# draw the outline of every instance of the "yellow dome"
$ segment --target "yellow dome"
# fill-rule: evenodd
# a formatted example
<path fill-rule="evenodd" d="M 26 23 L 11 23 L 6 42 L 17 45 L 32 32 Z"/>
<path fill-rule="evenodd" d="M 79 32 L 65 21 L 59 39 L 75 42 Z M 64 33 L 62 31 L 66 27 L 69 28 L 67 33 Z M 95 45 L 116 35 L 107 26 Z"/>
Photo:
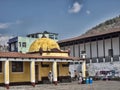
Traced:
<path fill-rule="evenodd" d="M 59 49 L 60 50 L 59 46 L 56 42 L 56 41 L 53 40 L 48 38 L 40 38 L 36 40 L 31 44 L 31 45 L 29 49 L 29 52 L 35 52 L 39 51 L 40 47 L 43 51 L 50 51 L 52 49 Z"/>

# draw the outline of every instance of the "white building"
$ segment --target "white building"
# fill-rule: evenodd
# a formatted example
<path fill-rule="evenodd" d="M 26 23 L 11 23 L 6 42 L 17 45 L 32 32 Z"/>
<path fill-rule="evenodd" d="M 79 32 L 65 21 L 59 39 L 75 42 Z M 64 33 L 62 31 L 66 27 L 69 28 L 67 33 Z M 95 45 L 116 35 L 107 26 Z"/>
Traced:
<path fill-rule="evenodd" d="M 81 57 L 81 52 L 85 51 L 86 53 L 87 71 L 88 69 L 89 74 L 92 76 L 96 75 L 98 72 L 105 71 L 113 71 L 116 73 L 113 75 L 119 75 L 120 77 L 120 30 L 118 27 L 117 29 L 106 31 L 99 33 L 92 34 L 87 35 L 83 35 L 76 37 L 64 40 L 62 40 L 58 42 L 61 48 L 61 49 L 66 50 L 64 49 L 70 48 L 71 53 L 70 54 L 71 56 L 80 57 Z"/>

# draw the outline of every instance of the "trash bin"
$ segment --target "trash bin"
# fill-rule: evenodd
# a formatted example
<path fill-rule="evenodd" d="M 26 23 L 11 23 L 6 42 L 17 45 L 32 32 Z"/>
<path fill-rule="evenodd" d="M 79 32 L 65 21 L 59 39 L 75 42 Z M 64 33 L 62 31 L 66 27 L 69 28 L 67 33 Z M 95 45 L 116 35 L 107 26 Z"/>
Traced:
<path fill-rule="evenodd" d="M 93 80 L 90 76 L 89 80 L 89 84 L 92 84 L 93 82 Z"/>
<path fill-rule="evenodd" d="M 89 78 L 87 76 L 86 80 L 86 84 L 89 84 Z"/>

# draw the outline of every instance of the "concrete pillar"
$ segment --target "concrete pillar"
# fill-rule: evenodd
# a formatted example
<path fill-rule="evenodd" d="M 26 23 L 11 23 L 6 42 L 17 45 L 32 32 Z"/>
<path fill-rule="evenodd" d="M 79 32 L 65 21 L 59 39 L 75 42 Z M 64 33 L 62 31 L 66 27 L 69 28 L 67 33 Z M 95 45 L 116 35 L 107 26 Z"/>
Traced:
<path fill-rule="evenodd" d="M 96 60 L 98 64 L 99 62 L 98 57 Z"/>
<path fill-rule="evenodd" d="M 90 59 L 90 63 L 92 63 L 92 59 Z"/>
<path fill-rule="evenodd" d="M 55 60 L 53 63 L 53 81 L 56 86 L 57 84 L 57 62 Z"/>
<path fill-rule="evenodd" d="M 82 77 L 85 78 L 86 76 L 86 62 L 87 61 L 83 60 L 82 65 Z"/>
<path fill-rule="evenodd" d="M 31 61 L 30 64 L 30 77 L 32 86 L 35 87 L 35 61 Z"/>
<path fill-rule="evenodd" d="M 83 60 L 82 65 L 82 77 L 85 78 L 86 76 L 86 62 L 85 57 L 86 59 L 86 54 L 85 53 L 83 54 L 82 55 Z"/>
<path fill-rule="evenodd" d="M 113 62 L 113 57 L 111 57 L 111 62 Z"/>
<path fill-rule="evenodd" d="M 105 63 L 105 58 L 103 58 L 103 62 Z"/>
<path fill-rule="evenodd" d="M 4 73 L 4 82 L 7 89 L 9 89 L 9 61 L 7 61 L 9 60 L 5 61 L 4 66 L 4 70 L 5 68 Z"/>

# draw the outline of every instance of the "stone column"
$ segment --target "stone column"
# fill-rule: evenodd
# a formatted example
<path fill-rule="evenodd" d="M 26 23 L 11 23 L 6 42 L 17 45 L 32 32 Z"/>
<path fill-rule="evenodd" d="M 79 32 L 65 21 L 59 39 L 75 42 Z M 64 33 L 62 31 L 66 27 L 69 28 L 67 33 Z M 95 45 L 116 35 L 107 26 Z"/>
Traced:
<path fill-rule="evenodd" d="M 35 87 L 35 61 L 31 61 L 30 64 L 30 77 L 32 86 Z"/>
<path fill-rule="evenodd" d="M 57 62 L 55 60 L 53 63 L 53 81 L 56 86 L 57 84 Z"/>
<path fill-rule="evenodd" d="M 87 61 L 83 60 L 82 65 L 82 77 L 85 78 L 86 76 L 86 62 Z"/>
<path fill-rule="evenodd" d="M 4 70 L 5 68 L 4 73 L 4 80 L 5 86 L 8 90 L 9 88 L 9 61 L 7 59 L 4 64 Z"/>

